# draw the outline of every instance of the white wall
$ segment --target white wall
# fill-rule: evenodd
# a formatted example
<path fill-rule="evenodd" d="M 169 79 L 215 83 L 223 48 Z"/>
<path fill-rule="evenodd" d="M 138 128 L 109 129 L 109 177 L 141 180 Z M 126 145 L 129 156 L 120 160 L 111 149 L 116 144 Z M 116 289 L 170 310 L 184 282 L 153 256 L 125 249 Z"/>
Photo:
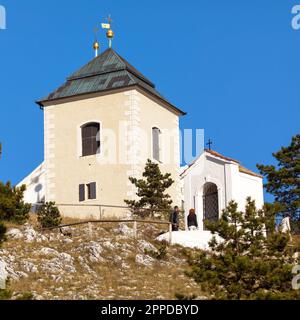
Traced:
<path fill-rule="evenodd" d="M 34 170 L 34 171 L 16 186 L 20 187 L 22 185 L 26 185 L 26 190 L 24 194 L 24 200 L 26 203 L 35 204 L 44 201 L 45 195 L 45 176 L 44 163 L 42 163 L 39 167 Z"/>
<path fill-rule="evenodd" d="M 256 203 L 256 207 L 260 209 L 263 205 L 264 203 L 263 190 L 263 183 L 261 178 L 252 176 L 250 175 L 239 172 L 238 176 L 237 183 L 234 187 L 235 187 L 235 192 L 236 198 L 234 199 L 239 205 L 239 210 L 244 210 L 246 202 L 246 199 L 250 196 Z"/>

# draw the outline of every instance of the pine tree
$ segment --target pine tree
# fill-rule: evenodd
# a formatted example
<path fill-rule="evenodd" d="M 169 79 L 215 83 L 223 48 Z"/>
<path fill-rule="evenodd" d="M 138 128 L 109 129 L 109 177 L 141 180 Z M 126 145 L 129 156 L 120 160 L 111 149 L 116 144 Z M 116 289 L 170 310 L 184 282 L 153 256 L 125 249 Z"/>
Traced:
<path fill-rule="evenodd" d="M 58 208 L 56 207 L 54 202 L 47 202 L 39 207 L 37 214 L 37 219 L 42 228 L 48 228 L 55 227 L 59 226 L 62 220 L 60 213 Z"/>
<path fill-rule="evenodd" d="M 156 214 L 161 214 L 169 212 L 171 208 L 172 201 L 169 195 L 165 192 L 174 182 L 171 178 L 171 173 L 162 174 L 160 170 L 159 165 L 155 163 L 148 159 L 145 168 L 143 175 L 143 179 L 138 179 L 131 177 L 129 179 L 132 184 L 134 184 L 137 189 L 136 195 L 140 198 L 139 201 L 131 200 L 124 200 L 126 204 L 130 207 L 135 214 L 142 216 L 152 216 Z M 148 210 L 143 210 L 146 208 Z"/>
<path fill-rule="evenodd" d="M 278 217 L 278 216 L 283 209 L 281 205 L 278 203 L 266 203 L 265 202 L 264 207 L 265 225 L 267 234 L 269 235 L 275 232 L 276 230 L 276 217 Z"/>
<path fill-rule="evenodd" d="M 27 221 L 29 217 L 29 212 L 31 208 L 31 205 L 24 202 L 23 198 L 26 188 L 25 186 L 17 187 L 12 187 L 9 181 L 5 185 L 0 181 L 0 220 L 4 220 L 21 224 Z"/>
<path fill-rule="evenodd" d="M 278 163 L 277 167 L 273 165 L 266 165 L 259 164 L 257 166 L 261 173 L 267 178 L 267 182 L 265 185 L 266 190 L 270 193 L 275 196 L 275 200 L 281 207 L 280 213 L 284 216 L 289 216 L 294 221 L 300 221 L 300 135 L 297 135 L 292 138 L 291 144 L 287 147 L 282 147 L 281 150 L 273 154 Z"/>
<path fill-rule="evenodd" d="M 292 257 L 293 250 L 288 247 L 289 239 L 288 235 L 274 232 L 270 232 L 268 238 L 265 233 L 265 225 L 266 219 L 263 210 L 257 210 L 255 206 L 255 202 L 249 198 L 244 212 L 237 211 L 237 203 L 231 202 L 222 215 L 220 221 L 206 223 L 209 230 L 224 240 L 222 242 L 219 237 L 214 237 L 209 244 L 211 251 L 202 251 L 199 253 L 189 255 L 188 258 L 191 268 L 188 274 L 196 280 L 201 286 L 203 290 L 207 290 L 215 299 L 275 299 L 300 298 L 300 292 L 292 289 L 292 280 L 293 276 L 292 271 L 293 264 L 298 262 Z"/>

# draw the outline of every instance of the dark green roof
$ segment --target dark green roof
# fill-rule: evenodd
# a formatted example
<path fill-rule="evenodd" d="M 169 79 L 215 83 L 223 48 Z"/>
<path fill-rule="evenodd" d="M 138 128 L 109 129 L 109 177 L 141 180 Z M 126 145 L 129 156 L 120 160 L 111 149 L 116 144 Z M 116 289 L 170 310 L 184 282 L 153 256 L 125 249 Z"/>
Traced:
<path fill-rule="evenodd" d="M 44 98 L 37 102 L 41 107 L 47 102 L 76 96 L 90 93 L 94 93 L 130 87 L 133 86 L 137 86 L 145 90 L 145 91 L 161 100 L 181 114 L 186 114 L 177 108 L 165 99 L 155 88 L 154 84 L 112 49 L 107 49 L 107 50 L 67 78 L 66 82 L 56 90 Z"/>

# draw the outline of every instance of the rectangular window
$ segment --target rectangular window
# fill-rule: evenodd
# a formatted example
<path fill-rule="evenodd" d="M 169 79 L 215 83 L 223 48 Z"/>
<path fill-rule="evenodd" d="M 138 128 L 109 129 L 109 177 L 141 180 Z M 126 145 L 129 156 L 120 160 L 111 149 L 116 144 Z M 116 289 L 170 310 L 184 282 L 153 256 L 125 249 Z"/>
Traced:
<path fill-rule="evenodd" d="M 82 156 L 85 156 L 94 155 L 98 153 L 100 148 L 100 124 L 98 123 L 89 123 L 87 124 L 81 128 L 82 148 Z"/>
<path fill-rule="evenodd" d="M 79 187 L 79 202 L 82 202 L 86 200 L 86 199 L 91 200 L 93 200 L 97 198 L 96 183 L 97 182 L 91 182 L 93 183 L 85 184 L 80 184 Z M 87 195 L 87 198 L 86 197 Z"/>
<path fill-rule="evenodd" d="M 79 202 L 81 202 L 85 201 L 85 186 L 84 184 L 80 184 L 79 187 Z"/>
<path fill-rule="evenodd" d="M 161 135 L 160 129 L 156 128 L 152 128 L 152 149 L 153 159 L 160 161 L 160 133 Z"/>
<path fill-rule="evenodd" d="M 88 199 L 93 200 L 91 199 L 95 199 L 97 198 L 96 195 L 96 182 L 92 182 L 94 183 L 87 184 L 88 195 Z"/>

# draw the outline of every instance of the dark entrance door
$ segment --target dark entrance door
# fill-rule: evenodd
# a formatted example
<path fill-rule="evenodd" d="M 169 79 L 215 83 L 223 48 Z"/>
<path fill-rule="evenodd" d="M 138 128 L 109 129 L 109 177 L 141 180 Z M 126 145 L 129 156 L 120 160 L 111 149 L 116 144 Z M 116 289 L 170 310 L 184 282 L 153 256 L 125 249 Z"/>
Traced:
<path fill-rule="evenodd" d="M 218 194 L 218 189 L 216 185 L 212 183 L 207 183 L 204 187 L 203 203 L 204 217 L 204 222 L 205 220 L 212 221 L 217 221 L 219 217 L 219 213 Z M 204 224 L 204 230 L 208 230 L 205 226 L 205 222 Z"/>

